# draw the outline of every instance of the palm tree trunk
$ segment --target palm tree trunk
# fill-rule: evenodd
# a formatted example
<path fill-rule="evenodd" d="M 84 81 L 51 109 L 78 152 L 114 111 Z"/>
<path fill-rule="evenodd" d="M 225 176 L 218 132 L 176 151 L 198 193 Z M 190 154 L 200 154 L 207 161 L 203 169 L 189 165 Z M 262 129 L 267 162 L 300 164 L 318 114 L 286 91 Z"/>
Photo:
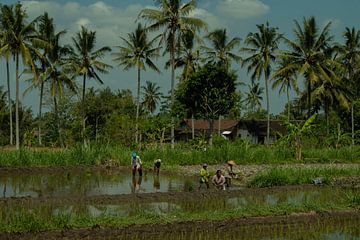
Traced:
<path fill-rule="evenodd" d="M 290 103 L 289 92 L 289 88 L 287 88 L 287 96 L 288 110 L 288 122 L 290 122 Z"/>
<path fill-rule="evenodd" d="M 210 119 L 209 124 L 210 124 L 209 128 L 210 126 L 209 137 L 208 142 L 210 147 L 212 147 L 213 143 L 213 134 L 214 124 L 214 120 L 212 119 Z"/>
<path fill-rule="evenodd" d="M 138 123 L 139 115 L 140 99 L 140 86 L 141 84 L 140 79 L 141 75 L 140 77 L 141 72 L 140 67 L 138 67 L 138 71 L 137 86 L 137 97 L 136 114 L 136 129 L 135 138 L 135 142 L 138 143 Z"/>
<path fill-rule="evenodd" d="M 308 112 L 307 114 L 309 119 L 311 115 L 311 84 L 309 79 L 308 81 L 308 88 L 307 86 L 308 90 L 307 88 L 308 92 Z"/>
<path fill-rule="evenodd" d="M 54 106 L 55 120 L 57 128 L 58 133 L 58 137 L 61 148 L 62 147 L 64 146 L 61 132 L 60 125 L 60 121 L 58 111 L 57 100 L 55 95 L 53 98 L 54 102 Z"/>
<path fill-rule="evenodd" d="M 171 44 L 172 44 L 170 51 L 171 70 L 171 111 L 172 111 L 174 103 L 174 91 L 175 65 L 174 57 L 175 51 L 175 32 L 176 31 L 172 30 L 173 33 L 172 34 Z M 171 148 L 174 149 L 175 138 L 174 133 L 174 127 L 175 121 L 174 116 L 171 116 Z"/>
<path fill-rule="evenodd" d="M 83 127 L 82 131 L 83 143 L 84 147 L 86 147 L 85 130 L 86 132 L 86 124 L 85 107 L 85 98 L 86 82 L 86 76 L 84 73 L 83 80 L 83 84 L 82 101 L 82 123 Z"/>
<path fill-rule="evenodd" d="M 192 139 L 196 138 L 195 137 L 194 121 L 194 114 L 192 114 L 191 119 L 192 134 Z"/>
<path fill-rule="evenodd" d="M 269 78 L 265 77 L 265 81 L 266 97 L 267 114 L 267 138 L 265 142 L 266 145 L 269 144 L 270 136 L 270 111 L 269 96 L 268 83 L 268 79 Z"/>
<path fill-rule="evenodd" d="M 352 145 L 356 144 L 355 143 L 355 139 L 354 128 L 354 102 L 352 102 L 351 107 L 351 120 L 352 136 Z"/>
<path fill-rule="evenodd" d="M 325 110 L 326 126 L 326 130 L 328 136 L 329 134 L 329 115 L 328 117 L 329 113 L 329 107 L 326 100 L 325 101 Z"/>
<path fill-rule="evenodd" d="M 10 145 L 13 145 L 13 121 L 12 104 L 11 98 L 10 85 L 10 80 L 9 65 L 9 61 L 10 60 L 6 59 L 6 64 L 7 82 L 8 97 L 9 109 L 9 113 L 10 131 Z"/>
<path fill-rule="evenodd" d="M 220 137 L 221 133 L 221 117 L 219 114 L 218 121 L 218 134 Z"/>
<path fill-rule="evenodd" d="M 15 112 L 16 128 L 16 149 L 19 150 L 20 148 L 19 130 L 19 53 L 16 53 L 16 108 Z"/>
<path fill-rule="evenodd" d="M 39 109 L 38 132 L 38 143 L 40 147 L 42 144 L 41 130 L 42 118 L 42 103 L 43 95 L 44 83 L 45 82 L 41 81 L 40 92 L 40 96 Z"/>

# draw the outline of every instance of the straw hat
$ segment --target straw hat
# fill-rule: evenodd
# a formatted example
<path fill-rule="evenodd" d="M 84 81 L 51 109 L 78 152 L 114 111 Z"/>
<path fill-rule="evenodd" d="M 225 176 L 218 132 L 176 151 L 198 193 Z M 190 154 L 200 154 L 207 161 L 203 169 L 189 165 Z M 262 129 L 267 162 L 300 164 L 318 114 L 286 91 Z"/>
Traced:
<path fill-rule="evenodd" d="M 229 165 L 236 165 L 236 163 L 232 160 L 231 160 L 226 163 Z"/>

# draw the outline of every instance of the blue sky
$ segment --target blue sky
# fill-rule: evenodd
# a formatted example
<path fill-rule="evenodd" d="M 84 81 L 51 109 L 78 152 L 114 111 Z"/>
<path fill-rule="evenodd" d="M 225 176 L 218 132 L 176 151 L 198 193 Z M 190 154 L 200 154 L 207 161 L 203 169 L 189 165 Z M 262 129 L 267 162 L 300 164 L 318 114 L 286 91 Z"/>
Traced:
<path fill-rule="evenodd" d="M 218 28 L 226 28 L 231 37 L 237 36 L 244 39 L 249 32 L 256 31 L 256 24 L 261 24 L 267 21 L 273 26 L 278 27 L 280 32 L 292 40 L 292 29 L 294 25 L 294 20 L 302 21 L 303 17 L 315 16 L 320 27 L 331 21 L 332 25 L 332 32 L 335 36 L 335 40 L 342 42 L 341 34 L 346 27 L 354 27 L 360 30 L 360 21 L 358 14 L 360 7 L 360 0 L 240 0 L 198 0 L 198 7 L 194 13 L 194 17 L 199 17 L 209 23 L 209 31 Z M 98 37 L 97 43 L 99 47 L 106 45 L 113 47 L 121 44 L 118 36 L 125 36 L 129 32 L 134 30 L 136 26 L 136 18 L 140 10 L 146 7 L 154 6 L 154 0 L 137 0 L 69 1 L 65 0 L 53 1 L 22 1 L 30 18 L 34 18 L 46 11 L 55 19 L 57 30 L 66 29 L 68 33 L 65 41 L 70 41 L 71 37 L 78 31 L 81 25 L 85 25 L 92 30 L 96 30 Z M 106 84 L 100 85 L 92 80 L 88 84 L 98 88 L 109 87 L 114 90 L 119 89 L 129 89 L 135 92 L 136 86 L 136 71 L 132 70 L 124 72 L 111 61 L 111 55 L 104 59 L 114 67 L 109 74 L 101 76 Z M 149 81 L 157 82 L 161 87 L 164 93 L 170 89 L 170 72 L 164 69 L 161 76 L 149 70 L 142 74 L 142 83 Z M 279 95 L 277 91 L 271 91 L 271 112 L 276 114 L 282 111 L 286 100 L 285 95 Z M 34 113 L 37 113 L 38 93 L 35 89 L 31 94 L 24 96 L 24 103 L 34 108 Z M 238 70 L 239 80 L 247 84 L 249 80 L 245 70 L 241 69 L 238 64 L 233 67 Z M 12 4 L 18 1 L 2 0 L 3 4 Z M 161 69 L 165 59 L 161 59 L 157 63 Z M 0 62 L 0 71 L 4 72 L 4 63 Z M 24 82 L 21 86 L 23 91 L 28 86 Z M 4 76 L 0 81 L 0 85 L 5 85 Z M 78 84 L 82 83 L 79 78 Z M 245 87 L 242 91 L 247 91 Z"/>

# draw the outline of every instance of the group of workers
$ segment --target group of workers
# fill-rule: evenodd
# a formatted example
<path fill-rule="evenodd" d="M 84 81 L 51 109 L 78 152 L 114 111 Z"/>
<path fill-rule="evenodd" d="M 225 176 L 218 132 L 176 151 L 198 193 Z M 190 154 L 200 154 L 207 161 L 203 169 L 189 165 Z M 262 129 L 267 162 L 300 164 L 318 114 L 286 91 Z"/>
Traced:
<path fill-rule="evenodd" d="M 223 175 L 223 171 L 220 169 L 217 170 L 215 175 L 211 178 L 211 182 L 215 188 L 219 189 L 220 190 L 224 190 L 231 185 L 231 179 L 236 178 L 237 178 L 237 176 L 233 169 L 233 166 L 236 165 L 234 161 L 232 160 L 231 160 L 227 162 L 227 166 L 225 170 L 225 175 Z M 203 165 L 200 171 L 200 180 L 199 191 L 204 184 L 208 189 L 210 187 L 209 182 L 210 174 L 207 168 L 207 164 L 203 164 Z"/>
<path fill-rule="evenodd" d="M 231 185 L 231 179 L 237 178 L 237 176 L 233 169 L 233 166 L 236 165 L 234 161 L 232 160 L 227 162 L 227 166 L 224 172 L 225 174 L 223 176 L 223 171 L 220 169 L 217 170 L 215 175 L 211 178 L 211 182 L 215 188 L 220 190 L 224 190 Z M 135 151 L 134 153 L 133 151 L 131 160 L 132 166 L 132 171 L 133 177 L 134 179 L 136 174 L 138 171 L 139 177 L 142 177 L 142 162 L 140 158 Z M 203 165 L 200 171 L 200 180 L 199 191 L 204 184 L 209 189 L 209 182 L 210 174 L 207 168 L 207 164 L 203 164 Z M 161 164 L 161 159 L 156 159 L 154 162 L 154 169 L 153 167 L 154 174 L 159 175 Z"/>

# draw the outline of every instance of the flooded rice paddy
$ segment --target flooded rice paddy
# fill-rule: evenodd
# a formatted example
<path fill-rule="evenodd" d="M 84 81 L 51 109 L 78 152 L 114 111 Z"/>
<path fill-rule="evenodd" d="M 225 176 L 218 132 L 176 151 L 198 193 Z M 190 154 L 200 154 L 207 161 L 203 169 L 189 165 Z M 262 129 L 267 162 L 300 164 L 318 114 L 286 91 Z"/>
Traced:
<path fill-rule="evenodd" d="M 205 190 L 198 191 L 198 178 L 176 175 L 160 175 L 146 174 L 142 177 L 137 176 L 133 178 L 130 172 L 118 171 L 83 171 L 81 172 L 65 172 L 42 174 L 10 175 L 0 176 L 0 221 L 2 225 L 13 224 L 18 221 L 18 217 L 31 215 L 50 220 L 55 218 L 62 219 L 99 219 L 114 218 L 125 219 L 143 216 L 170 218 L 174 215 L 197 215 L 216 214 L 235 211 L 244 213 L 244 217 L 236 220 L 223 220 L 218 223 L 211 222 L 207 227 L 204 222 L 175 223 L 169 228 L 159 225 L 147 225 L 131 232 L 116 230 L 104 231 L 103 236 L 100 231 L 88 236 L 84 233 L 80 239 L 172 239 L 176 240 L 185 239 L 328 239 L 360 239 L 360 214 L 356 211 L 352 216 L 320 217 L 307 216 L 294 221 L 288 221 L 286 212 L 283 220 L 274 222 L 270 219 L 277 216 L 266 217 L 264 221 L 260 220 L 250 224 L 245 216 L 253 209 L 290 206 L 308 206 L 345 205 L 349 194 L 357 190 L 338 187 L 321 186 L 315 187 L 287 187 L 271 189 L 254 189 L 234 188 L 225 191 Z M 64 238 L 51 232 L 46 238 L 51 239 Z M 14 235 L 4 235 L 0 233 L 1 239 L 12 239 Z M 157 227 L 165 228 L 158 231 Z M 29 239 L 37 238 L 30 235 Z"/>

